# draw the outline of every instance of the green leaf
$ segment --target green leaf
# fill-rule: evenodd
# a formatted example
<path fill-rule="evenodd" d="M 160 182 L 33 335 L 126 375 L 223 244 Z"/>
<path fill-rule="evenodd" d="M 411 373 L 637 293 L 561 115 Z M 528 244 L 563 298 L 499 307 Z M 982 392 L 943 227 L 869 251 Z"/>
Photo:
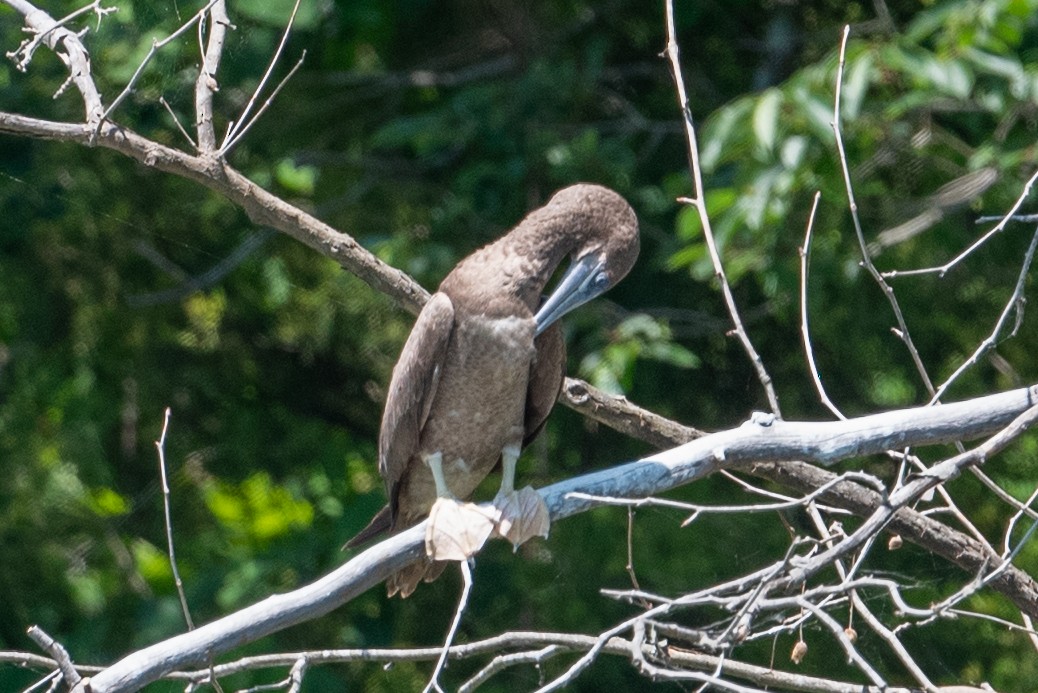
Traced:
<path fill-rule="evenodd" d="M 782 92 L 773 88 L 765 91 L 759 99 L 753 113 L 753 130 L 757 140 L 757 144 L 766 151 L 770 151 L 774 148 L 777 137 L 780 110 L 783 99 Z"/>
<path fill-rule="evenodd" d="M 286 26 L 291 15 L 296 0 L 235 0 L 230 4 L 234 11 L 231 16 L 244 17 L 254 22 L 281 29 Z M 332 8 L 329 2 L 318 0 L 305 0 L 300 3 L 292 26 L 294 30 L 307 31 L 315 29 L 323 18 L 328 15 Z"/>
<path fill-rule="evenodd" d="M 91 507 L 97 515 L 104 517 L 110 517 L 124 515 L 130 511 L 130 504 L 127 499 L 112 489 L 107 487 L 102 487 L 91 491 L 90 502 Z"/>
<path fill-rule="evenodd" d="M 845 73 L 842 90 L 842 107 L 841 118 L 854 119 L 860 115 L 863 103 L 873 75 L 874 54 L 870 51 L 863 51 L 850 61 Z"/>
<path fill-rule="evenodd" d="M 282 158 L 275 167 L 275 181 L 292 194 L 309 197 L 313 195 L 318 173 L 317 167 L 305 165 L 297 166 L 291 158 Z"/>

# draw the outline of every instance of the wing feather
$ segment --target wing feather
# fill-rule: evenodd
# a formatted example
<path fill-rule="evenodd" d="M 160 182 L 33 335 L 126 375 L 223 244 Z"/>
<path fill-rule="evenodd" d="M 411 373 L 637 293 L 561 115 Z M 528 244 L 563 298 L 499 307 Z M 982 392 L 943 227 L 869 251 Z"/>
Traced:
<path fill-rule="evenodd" d="M 404 346 L 393 372 L 387 396 L 379 439 L 379 470 L 385 483 L 390 505 L 391 518 L 396 519 L 398 486 L 410 462 L 419 451 L 421 433 L 429 414 L 436 392 L 454 322 L 454 307 L 449 297 L 442 293 L 435 293 L 423 308 Z"/>
<path fill-rule="evenodd" d="M 523 446 L 527 445 L 539 434 L 560 393 L 566 370 L 566 351 L 564 339 L 560 323 L 555 323 L 535 339 L 536 356 L 531 368 L 526 400 L 524 441 Z"/>

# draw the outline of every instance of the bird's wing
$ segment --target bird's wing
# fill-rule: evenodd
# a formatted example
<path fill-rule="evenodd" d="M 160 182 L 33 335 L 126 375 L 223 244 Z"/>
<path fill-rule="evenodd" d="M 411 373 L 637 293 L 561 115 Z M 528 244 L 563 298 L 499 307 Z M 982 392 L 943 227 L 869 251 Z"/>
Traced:
<path fill-rule="evenodd" d="M 379 439 L 379 470 L 385 483 L 390 503 L 391 515 L 395 520 L 397 507 L 397 489 L 410 461 L 418 451 L 421 433 L 433 402 L 454 322 L 454 307 L 447 294 L 437 293 L 432 296 L 419 315 L 394 369 L 388 392 Z"/>
<path fill-rule="evenodd" d="M 535 339 L 536 356 L 531 368 L 526 400 L 526 404 L 523 447 L 527 446 L 540 432 L 560 393 L 566 370 L 566 348 L 560 323 L 554 323 Z"/>

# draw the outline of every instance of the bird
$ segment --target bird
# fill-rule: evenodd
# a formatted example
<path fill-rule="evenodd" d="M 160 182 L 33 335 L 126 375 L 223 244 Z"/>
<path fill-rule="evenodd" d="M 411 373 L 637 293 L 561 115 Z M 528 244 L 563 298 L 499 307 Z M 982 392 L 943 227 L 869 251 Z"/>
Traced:
<path fill-rule="evenodd" d="M 614 286 L 632 269 L 639 251 L 639 225 L 633 209 L 620 194 L 597 184 L 578 183 L 559 190 L 541 207 L 528 214 L 513 230 L 458 262 L 421 311 L 394 367 L 387 394 L 379 438 L 379 467 L 389 502 L 344 548 L 356 546 L 386 532 L 395 533 L 431 516 L 426 537 L 427 558 L 387 578 L 388 595 L 409 596 L 421 581 L 431 582 L 442 572 L 447 560 L 465 560 L 495 531 L 517 546 L 535 535 L 547 536 L 550 516 L 541 497 L 530 486 L 516 492 L 514 482 L 519 452 L 539 434 L 560 392 L 565 374 L 565 344 L 559 318 Z M 463 503 L 500 462 L 502 469 L 501 487 L 490 508 Z M 563 260 L 571 260 L 549 297 L 542 299 L 543 292 Z"/>

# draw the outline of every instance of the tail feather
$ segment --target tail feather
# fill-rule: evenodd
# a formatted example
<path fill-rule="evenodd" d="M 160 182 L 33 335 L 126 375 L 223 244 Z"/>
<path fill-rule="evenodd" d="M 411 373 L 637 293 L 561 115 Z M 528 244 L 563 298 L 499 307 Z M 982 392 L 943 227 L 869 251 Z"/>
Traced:
<path fill-rule="evenodd" d="M 416 588 L 420 582 L 431 582 L 437 578 L 447 566 L 447 562 L 439 561 L 432 561 L 427 558 L 422 558 L 392 575 L 386 580 L 387 594 L 391 597 L 398 594 L 403 598 L 408 597 Z M 354 548 L 382 535 L 393 531 L 391 512 L 390 506 L 386 505 L 372 519 L 366 527 L 344 545 L 342 549 Z"/>
<path fill-rule="evenodd" d="M 431 582 L 438 578 L 449 563 L 445 561 L 432 561 L 426 558 L 412 564 L 392 575 L 386 580 L 387 594 L 390 598 L 399 593 L 401 598 L 407 598 L 412 594 L 420 582 Z"/>
<path fill-rule="evenodd" d="M 367 526 L 351 539 L 342 547 L 344 550 L 348 548 L 354 548 L 391 530 L 392 526 L 391 510 L 389 505 L 386 505 L 374 516 Z"/>

